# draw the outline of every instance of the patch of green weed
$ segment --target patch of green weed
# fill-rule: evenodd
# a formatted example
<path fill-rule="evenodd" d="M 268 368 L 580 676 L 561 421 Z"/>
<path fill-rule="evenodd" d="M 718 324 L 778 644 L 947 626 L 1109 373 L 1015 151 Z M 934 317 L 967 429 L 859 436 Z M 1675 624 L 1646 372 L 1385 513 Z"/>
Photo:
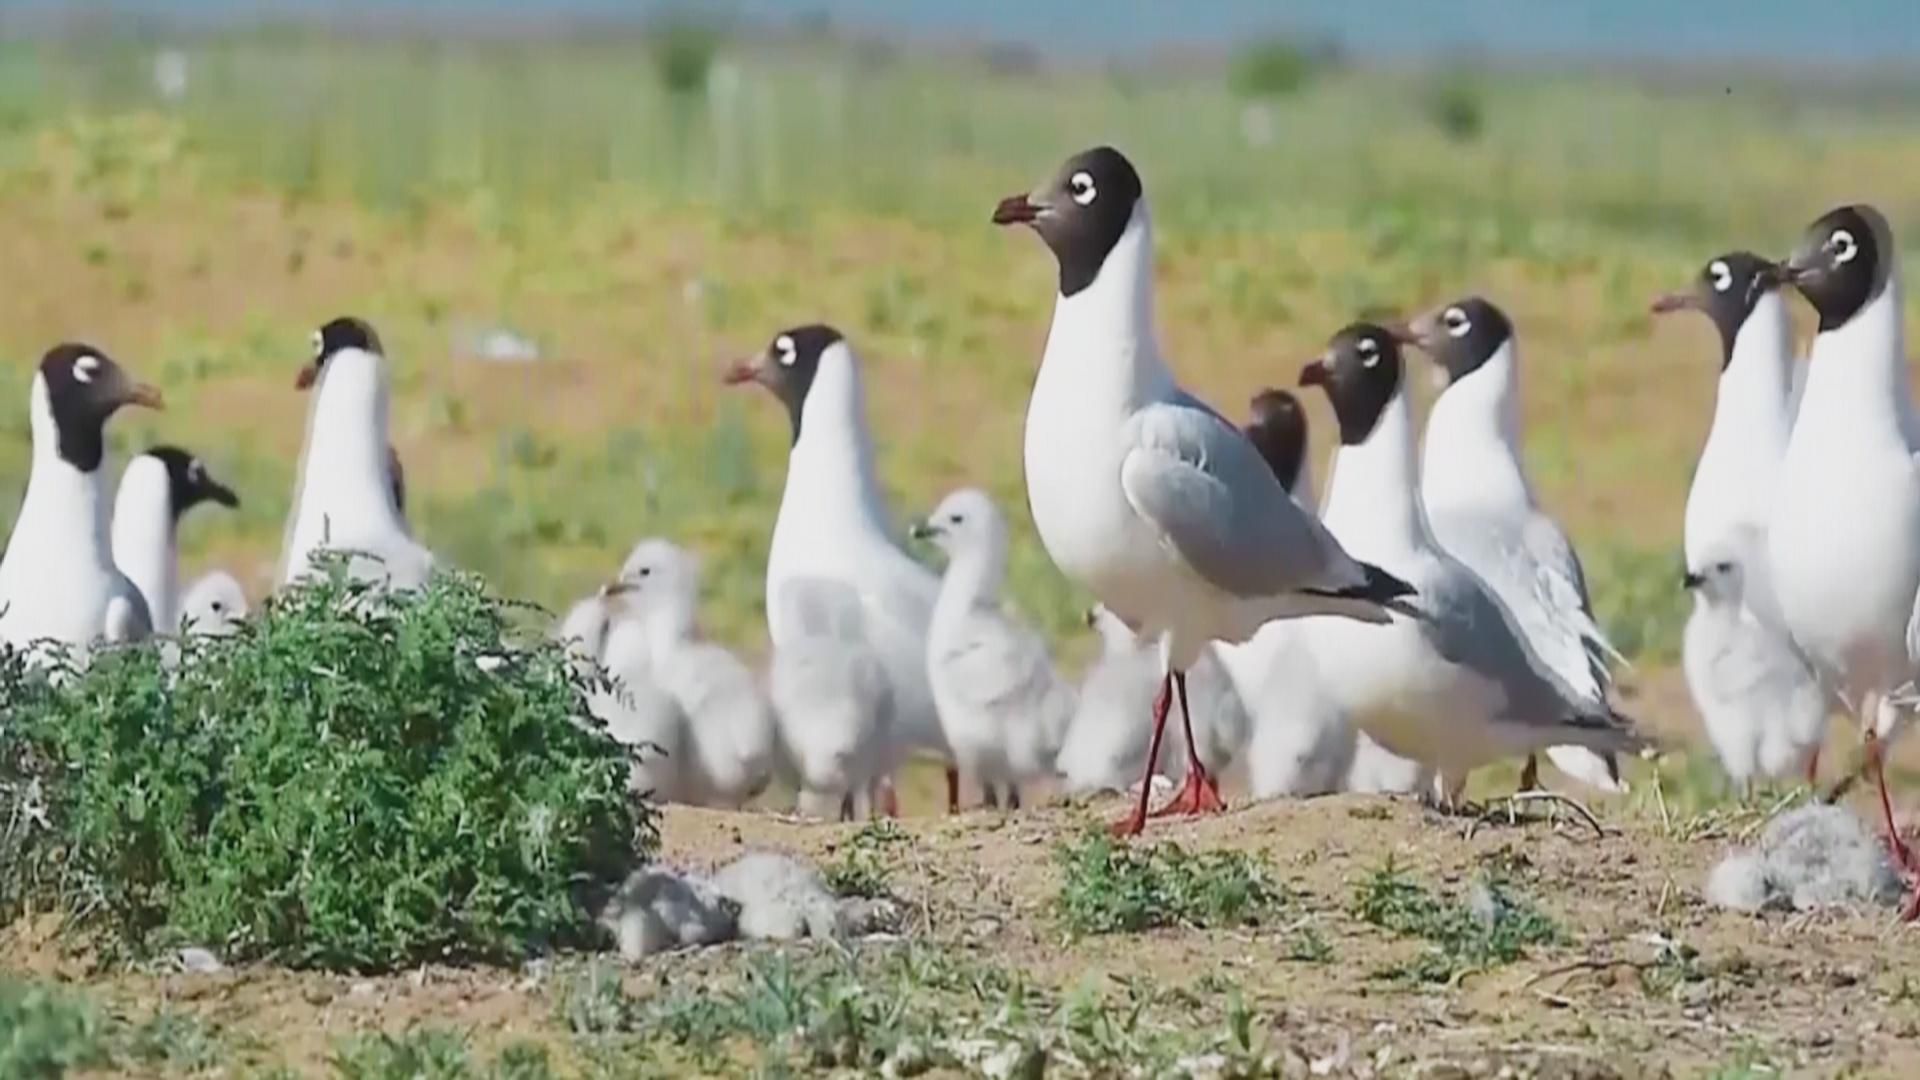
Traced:
<path fill-rule="evenodd" d="M 1190 852 L 1171 842 L 1139 847 L 1114 840 L 1101 830 L 1093 830 L 1056 848 L 1056 860 L 1065 878 L 1054 906 L 1066 927 L 1075 934 L 1125 933 L 1172 925 L 1206 929 L 1263 924 L 1286 904 L 1286 888 L 1271 878 L 1262 862 L 1248 853 L 1234 851 Z"/>
<path fill-rule="evenodd" d="M 110 1055 L 106 1021 L 93 1006 L 76 996 L 43 984 L 0 979 L 0 1076 L 34 1080 L 53 1080 L 72 1070 L 104 1064 Z"/>
<path fill-rule="evenodd" d="M 1363 921 L 1401 934 L 1425 939 L 1433 947 L 1409 964 L 1383 972 L 1388 976 L 1418 982 L 1449 982 L 1463 972 L 1509 963 L 1524 957 L 1529 946 L 1558 942 L 1563 934 L 1551 919 L 1497 878 L 1484 878 L 1476 884 L 1477 897 L 1471 900 L 1438 894 L 1401 872 L 1390 861 L 1358 884 L 1352 905 L 1353 913 Z"/>
<path fill-rule="evenodd" d="M 880 898 L 890 895 L 888 863 L 883 852 L 903 842 L 908 838 L 893 820 L 883 818 L 867 823 L 843 845 L 839 858 L 824 868 L 824 876 L 829 887 L 840 897 Z"/>

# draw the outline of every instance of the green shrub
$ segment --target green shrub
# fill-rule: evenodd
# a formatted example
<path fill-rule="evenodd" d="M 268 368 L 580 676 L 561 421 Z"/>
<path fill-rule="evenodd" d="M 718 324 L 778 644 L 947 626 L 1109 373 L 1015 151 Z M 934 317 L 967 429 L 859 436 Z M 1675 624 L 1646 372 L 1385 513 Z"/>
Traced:
<path fill-rule="evenodd" d="M 1482 134 L 1485 125 L 1484 94 L 1479 84 L 1470 76 L 1458 71 L 1447 73 L 1431 87 L 1427 101 L 1427 111 L 1430 122 L 1448 139 L 1462 143 L 1472 142 Z"/>
<path fill-rule="evenodd" d="M 1274 38 L 1250 45 L 1234 56 L 1228 74 L 1228 86 L 1236 95 L 1248 98 L 1280 98 L 1297 93 L 1311 80 L 1317 65 L 1315 55 L 1295 41 L 1285 38 Z"/>
<path fill-rule="evenodd" d="M 513 960 L 536 948 L 581 946 L 597 939 L 586 904 L 622 876 L 652 841 L 652 812 L 626 792 L 626 752 L 585 723 L 587 686 L 557 646 L 515 625 L 514 609 L 487 595 L 477 578 L 449 573 L 424 589 L 383 600 L 337 575 L 285 592 L 232 638 L 190 638 L 170 664 L 172 644 L 103 651 L 85 674 L 49 681 L 10 660 L 0 663 L 0 689 L 14 705 L 0 747 L 0 836 L 13 856 L 0 872 L 0 901 L 60 904 L 131 952 L 187 943 L 206 945 L 234 960 L 269 959 L 296 966 L 380 970 L 434 960 Z"/>
<path fill-rule="evenodd" d="M 1232 851 L 1191 853 L 1171 842 L 1138 847 L 1114 840 L 1097 828 L 1058 848 L 1055 856 L 1066 877 L 1055 906 L 1067 928 L 1077 934 L 1132 932 L 1171 925 L 1206 929 L 1259 924 L 1274 915 L 1288 900 L 1285 887 L 1271 880 L 1262 864 L 1248 853 Z"/>
<path fill-rule="evenodd" d="M 1384 972 L 1386 976 L 1418 982 L 1446 983 L 1464 971 L 1507 964 L 1525 956 L 1528 945 L 1557 943 L 1563 936 L 1556 923 L 1494 876 L 1477 883 L 1478 901 L 1466 901 L 1439 895 L 1401 873 L 1390 860 L 1358 885 L 1353 903 L 1353 913 L 1363 921 L 1401 934 L 1425 939 L 1433 947 L 1413 962 Z"/>

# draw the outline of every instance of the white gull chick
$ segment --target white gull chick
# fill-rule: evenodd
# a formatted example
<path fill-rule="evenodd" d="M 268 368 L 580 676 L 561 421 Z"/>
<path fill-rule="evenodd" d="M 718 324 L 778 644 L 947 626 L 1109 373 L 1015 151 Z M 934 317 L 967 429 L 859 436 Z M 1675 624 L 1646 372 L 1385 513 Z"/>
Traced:
<path fill-rule="evenodd" d="M 1160 651 L 1152 642 L 1143 642 L 1112 612 L 1099 604 L 1087 612 L 1084 621 L 1102 637 L 1102 652 L 1084 674 L 1074 715 L 1057 755 L 1056 769 L 1067 792 L 1133 791 L 1143 776 L 1184 783 L 1189 760 L 1183 728 L 1168 730 L 1162 744 L 1163 765 L 1148 766 L 1151 728 L 1131 721 L 1152 707 L 1163 678 Z M 1217 774 L 1231 767 L 1246 745 L 1251 721 L 1235 683 L 1220 659 L 1217 645 L 1204 649 L 1186 674 L 1198 757 L 1209 773 Z"/>
<path fill-rule="evenodd" d="M 1407 593 L 1407 585 L 1351 559 L 1327 531 L 1289 497 L 1243 434 L 1215 411 L 1180 389 L 1158 349 L 1152 306 L 1151 219 L 1139 174 L 1118 150 L 1103 146 L 1071 157 L 1041 189 L 1002 200 L 992 218 L 998 224 L 1027 224 L 1044 240 L 1058 264 L 1056 309 L 1028 410 L 1024 454 L 1030 508 L 1041 539 L 1056 564 L 1144 637 L 1161 642 L 1163 678 L 1155 704 L 1147 771 L 1154 767 L 1171 702 L 1179 696 L 1185 726 L 1193 722 L 1185 703 L 1186 673 L 1213 640 L 1245 641 L 1268 620 L 1328 613 L 1384 622 L 1387 603 Z M 1224 805 L 1189 739 L 1189 768 L 1182 788 L 1163 813 L 1218 812 Z M 1144 828 L 1148 787 L 1143 778 L 1137 810 L 1115 828 L 1130 835 Z"/>
<path fill-rule="evenodd" d="M 871 648 L 864 622 L 866 609 L 858 593 L 845 584 L 815 578 L 797 578 L 783 590 L 779 635 L 770 664 L 769 689 L 783 748 L 800 792 L 799 808 L 803 814 L 848 820 L 873 814 L 873 798 L 889 768 L 894 683 L 882 658 Z"/>
<path fill-rule="evenodd" d="M 1791 258 L 1768 273 L 1771 280 L 1791 282 L 1819 313 L 1806 382 L 1781 469 L 1766 533 L 1768 577 L 1784 626 L 1823 682 L 1865 728 L 1865 766 L 1877 783 L 1891 843 L 1904 866 L 1912 869 L 1912 860 L 1895 827 L 1881 761 L 1881 742 L 1891 736 L 1902 711 L 1893 701 L 1916 677 L 1915 644 L 1909 633 L 1920 576 L 1920 479 L 1905 430 L 1910 404 L 1897 250 L 1887 220 L 1872 206 L 1852 205 L 1832 210 L 1811 224 Z"/>
<path fill-rule="evenodd" d="M 685 718 L 683 777 L 687 791 L 684 801 L 711 806 L 737 808 L 764 790 L 773 775 L 775 734 L 772 716 L 751 671 L 730 650 L 697 636 L 696 621 L 700 567 L 692 554 L 663 539 L 648 539 L 638 544 L 626 559 L 615 582 L 605 591 L 623 617 L 636 620 L 644 629 L 650 654 L 648 662 L 653 685 L 673 701 Z"/>
<path fill-rule="evenodd" d="M 692 787 L 686 776 L 686 716 L 676 701 L 653 683 L 652 644 L 645 622 L 624 611 L 605 588 L 573 605 L 556 628 L 554 636 L 569 648 L 577 672 L 600 683 L 588 694 L 588 709 L 615 741 L 628 748 L 631 759 L 629 788 L 660 802 L 685 802 Z"/>
<path fill-rule="evenodd" d="M 1721 542 L 1724 548 L 1704 547 L 1690 557 L 1684 583 L 1694 596 L 1694 607 L 1683 636 L 1683 668 L 1690 692 L 1723 770 L 1744 794 L 1756 780 L 1805 776 L 1811 784 L 1829 710 L 1829 699 L 1788 638 L 1777 626 L 1764 622 L 1746 602 L 1748 569 L 1765 570 L 1765 547 L 1760 531 L 1749 529 L 1744 536 L 1729 533 Z"/>
<path fill-rule="evenodd" d="M 314 395 L 282 566 L 281 585 L 308 574 L 316 551 L 354 552 L 347 570 L 353 577 L 400 590 L 424 585 L 435 562 L 430 552 L 412 539 L 397 504 L 387 436 L 390 392 L 386 358 L 376 332 L 362 320 L 344 316 L 330 321 L 314 334 L 312 361 L 301 370 L 296 386 Z"/>
<path fill-rule="evenodd" d="M 1683 671 L 1710 740 L 1729 778 L 1744 791 L 1757 779 L 1782 779 L 1799 775 L 1814 783 L 1829 704 L 1814 674 L 1795 649 L 1768 590 L 1765 534 L 1796 410 L 1793 341 L 1786 305 L 1767 260 L 1743 250 L 1710 259 L 1689 290 L 1662 296 L 1652 304 L 1655 314 L 1694 310 L 1706 315 L 1717 331 L 1721 365 L 1711 426 L 1694 475 L 1685 511 L 1685 583 L 1695 599 L 1683 638 Z"/>
<path fill-rule="evenodd" d="M 134 457 L 123 471 L 115 502 L 111 533 L 114 562 L 141 592 L 154 627 L 171 634 L 180 624 L 177 532 L 180 519 L 194 507 L 206 501 L 231 508 L 239 507 L 238 495 L 210 475 L 204 463 L 183 449 L 163 444 Z"/>
<path fill-rule="evenodd" d="M 1349 719 L 1389 751 L 1433 766 L 1440 776 L 1434 795 L 1442 806 L 1457 806 L 1471 768 L 1554 745 L 1582 745 L 1604 753 L 1633 749 L 1639 744 L 1622 717 L 1569 691 L 1536 659 L 1517 626 L 1483 580 L 1435 542 L 1417 489 L 1414 424 L 1396 335 L 1374 324 L 1354 323 L 1334 335 L 1324 356 L 1303 368 L 1300 383 L 1324 387 L 1337 415 L 1341 444 L 1335 458 L 1323 520 L 1349 550 L 1413 584 L 1415 617 L 1398 615 L 1385 625 L 1328 620 L 1305 627 L 1325 691 L 1346 711 Z"/>
<path fill-rule="evenodd" d="M 988 806 L 996 806 L 1003 790 L 1010 810 L 1020 808 L 1020 785 L 1053 774 L 1058 751 L 1075 709 L 1075 691 L 1058 675 L 1044 642 L 1002 608 L 1000 594 L 1006 578 L 1009 542 L 1007 523 L 989 496 L 971 487 L 949 494 L 912 533 L 941 549 L 949 558 L 928 636 L 927 670 L 945 736 L 959 771 L 980 783 Z"/>
<path fill-rule="evenodd" d="M 769 551 L 765 594 L 769 629 L 775 651 L 791 643 L 787 633 L 799 622 L 788 617 L 789 591 L 800 581 L 842 585 L 859 604 L 858 623 L 870 654 L 880 662 L 888 679 L 893 718 L 883 775 L 889 776 L 912 751 L 928 752 L 947 762 L 949 805 L 957 804 L 957 782 L 927 676 L 926 641 L 940 587 L 937 575 L 903 551 L 876 473 L 858 357 L 837 329 L 815 323 L 779 332 L 760 355 L 736 364 L 727 374 L 728 384 L 759 383 L 787 408 L 792 434 L 787 476 Z"/>
<path fill-rule="evenodd" d="M 84 344 L 63 343 L 46 352 L 32 380 L 29 399 L 32 456 L 26 491 L 0 564 L 0 644 L 24 650 L 43 642 L 70 650 L 75 661 L 84 662 L 86 650 L 99 640 L 115 643 L 145 638 L 154 626 L 141 593 L 114 564 L 110 543 L 107 498 L 103 472 L 106 422 L 123 406 L 162 407 L 159 392 L 136 382 L 103 351 Z"/>
<path fill-rule="evenodd" d="M 179 628 L 180 633 L 225 636 L 236 632 L 251 612 L 245 592 L 239 581 L 226 571 L 214 570 L 202 576 L 186 589 L 180 604 Z"/>
<path fill-rule="evenodd" d="M 1512 324 L 1500 309 L 1481 297 L 1468 297 L 1413 321 L 1415 341 L 1434 358 L 1447 383 L 1428 415 L 1421 475 L 1421 494 L 1434 538 L 1487 584 L 1526 637 L 1532 651 L 1591 713 L 1604 713 L 1612 681 L 1608 664 L 1619 657 L 1593 616 L 1582 567 L 1568 536 L 1537 504 L 1522 457 L 1518 349 Z M 1626 791 L 1616 760 L 1577 746 L 1546 748 L 1549 757 L 1560 770 L 1590 786 L 1617 793 Z M 1522 789 L 1537 788 L 1536 761 L 1530 753 L 1523 772 Z"/>

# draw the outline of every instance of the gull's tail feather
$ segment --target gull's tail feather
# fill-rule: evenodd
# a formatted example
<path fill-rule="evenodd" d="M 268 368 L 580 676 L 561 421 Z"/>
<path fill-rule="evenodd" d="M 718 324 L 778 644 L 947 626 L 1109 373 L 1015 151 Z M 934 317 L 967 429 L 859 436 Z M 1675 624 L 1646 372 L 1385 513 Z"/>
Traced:
<path fill-rule="evenodd" d="M 1414 617 L 1419 612 L 1406 601 L 1417 595 L 1413 586 L 1382 568 L 1366 562 L 1357 562 L 1365 575 L 1362 583 L 1337 589 L 1306 588 L 1299 591 L 1304 595 L 1326 601 L 1344 602 L 1325 606 L 1325 613 L 1345 615 L 1374 623 L 1385 622 L 1387 610 Z"/>

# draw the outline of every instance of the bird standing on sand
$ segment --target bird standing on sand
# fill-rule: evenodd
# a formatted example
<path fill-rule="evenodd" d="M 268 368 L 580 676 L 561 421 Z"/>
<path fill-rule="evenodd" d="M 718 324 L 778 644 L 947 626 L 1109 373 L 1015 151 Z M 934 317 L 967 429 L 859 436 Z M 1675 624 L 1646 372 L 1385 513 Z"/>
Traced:
<path fill-rule="evenodd" d="M 858 625 L 889 680 L 892 718 L 883 776 L 888 776 L 915 750 L 934 754 L 946 763 L 950 809 L 958 805 L 957 781 L 927 676 L 926 640 L 939 590 L 939 578 L 902 550 L 877 476 L 858 357 L 843 336 L 830 326 L 813 324 L 782 331 L 758 355 L 734 365 L 725 378 L 729 384 L 762 384 L 786 407 L 793 432 L 787 475 L 769 551 L 766 585 L 767 626 L 776 652 L 793 642 L 797 624 L 789 591 L 802 581 L 842 585 L 859 604 Z"/>
<path fill-rule="evenodd" d="M 1682 661 L 1689 691 L 1728 778 L 1744 790 L 1756 779 L 1803 776 L 1814 784 L 1829 708 L 1828 699 L 1782 624 L 1769 585 L 1765 535 L 1797 404 L 1793 339 L 1785 301 L 1765 258 L 1738 250 L 1707 261 L 1690 289 L 1660 297 L 1651 305 L 1656 314 L 1693 310 L 1706 314 L 1718 333 L 1721 363 L 1712 422 L 1689 489 L 1684 518 L 1685 569 L 1682 580 L 1695 601 L 1683 637 Z"/>
<path fill-rule="evenodd" d="M 162 407 L 159 391 L 135 381 L 103 351 L 85 344 L 63 343 L 46 352 L 32 380 L 29 399 L 32 457 L 26 491 L 0 564 L 0 644 L 23 650 L 43 641 L 71 649 L 78 661 L 97 640 L 118 643 L 146 638 L 155 624 L 140 591 L 115 565 L 110 545 L 107 497 L 103 476 L 105 425 L 122 406 Z"/>
<path fill-rule="evenodd" d="M 1632 750 L 1639 744 L 1623 718 L 1567 689 L 1536 659 L 1521 631 L 1482 579 L 1434 541 L 1416 481 L 1416 439 L 1397 335 L 1377 325 L 1356 322 L 1334 335 L 1324 356 L 1304 367 L 1300 382 L 1325 388 L 1337 414 L 1341 444 L 1333 465 L 1323 521 L 1349 550 L 1411 583 L 1418 594 L 1407 602 L 1415 616 L 1397 615 L 1385 625 L 1329 620 L 1303 627 L 1319 668 L 1322 686 L 1356 725 L 1393 753 L 1429 764 L 1440 774 L 1434 798 L 1447 809 L 1458 806 L 1470 768 L 1553 745 L 1582 745 L 1601 752 Z"/>
<path fill-rule="evenodd" d="M 1889 838 L 1902 865 L 1913 871 L 1913 859 L 1897 831 L 1882 766 L 1882 746 L 1904 716 L 1898 698 L 1912 687 L 1919 653 L 1912 629 L 1920 576 L 1920 478 L 1908 437 L 1910 403 L 1897 250 L 1887 220 L 1872 206 L 1852 205 L 1832 210 L 1808 226 L 1795 253 L 1763 274 L 1765 283 L 1790 283 L 1814 306 L 1819 318 L 1804 389 L 1781 467 L 1766 534 L 1768 579 L 1784 625 L 1817 674 L 1864 727 L 1865 768 L 1876 779 Z"/>
<path fill-rule="evenodd" d="M 997 225 L 1028 225 L 1049 248 L 1059 268 L 1055 312 L 1027 414 L 1024 457 L 1030 507 L 1041 539 L 1055 563 L 1137 632 L 1161 641 L 1163 678 L 1155 704 L 1147 771 L 1153 770 L 1171 703 L 1178 696 L 1187 728 L 1186 672 L 1212 640 L 1245 641 L 1270 619 L 1327 614 L 1384 622 L 1387 604 L 1410 593 L 1408 585 L 1351 559 L 1317 521 L 1292 501 L 1244 435 L 1212 409 L 1180 389 L 1158 350 L 1152 308 L 1151 223 L 1141 179 L 1126 157 L 1108 146 L 1074 155 L 1038 190 L 1001 200 L 992 217 Z M 1223 810 L 1216 784 L 1197 757 L 1189 729 L 1189 766 L 1182 789 L 1161 812 L 1192 814 Z M 1132 835 L 1145 827 L 1148 787 L 1144 777 L 1137 809 L 1115 828 Z"/>
<path fill-rule="evenodd" d="M 946 739 L 959 769 L 979 782 L 988 806 L 996 806 L 1003 790 L 1009 810 L 1020 807 L 1020 785 L 1051 774 L 1075 706 L 1074 690 L 1061 679 L 1042 640 L 1002 609 L 1000 596 L 1007 570 L 1009 537 L 1006 522 L 989 496 L 971 487 L 949 494 L 912 533 L 944 551 L 949 559 L 928 635 L 927 671 Z"/>
<path fill-rule="evenodd" d="M 1593 713 L 1605 712 L 1612 679 L 1608 664 L 1621 659 L 1594 618 L 1582 566 L 1567 534 L 1537 504 L 1522 455 L 1518 347 L 1512 323 L 1501 309 L 1481 297 L 1467 297 L 1413 320 L 1413 340 L 1439 365 L 1447 382 L 1427 418 L 1420 479 L 1421 494 L 1434 539 L 1486 583 L 1512 616 L 1537 658 Z M 1625 792 L 1617 760 L 1580 746 L 1546 747 L 1547 755 L 1562 772 L 1603 791 Z M 1520 786 L 1527 791 L 1538 787 L 1536 761 L 1529 753 Z"/>

